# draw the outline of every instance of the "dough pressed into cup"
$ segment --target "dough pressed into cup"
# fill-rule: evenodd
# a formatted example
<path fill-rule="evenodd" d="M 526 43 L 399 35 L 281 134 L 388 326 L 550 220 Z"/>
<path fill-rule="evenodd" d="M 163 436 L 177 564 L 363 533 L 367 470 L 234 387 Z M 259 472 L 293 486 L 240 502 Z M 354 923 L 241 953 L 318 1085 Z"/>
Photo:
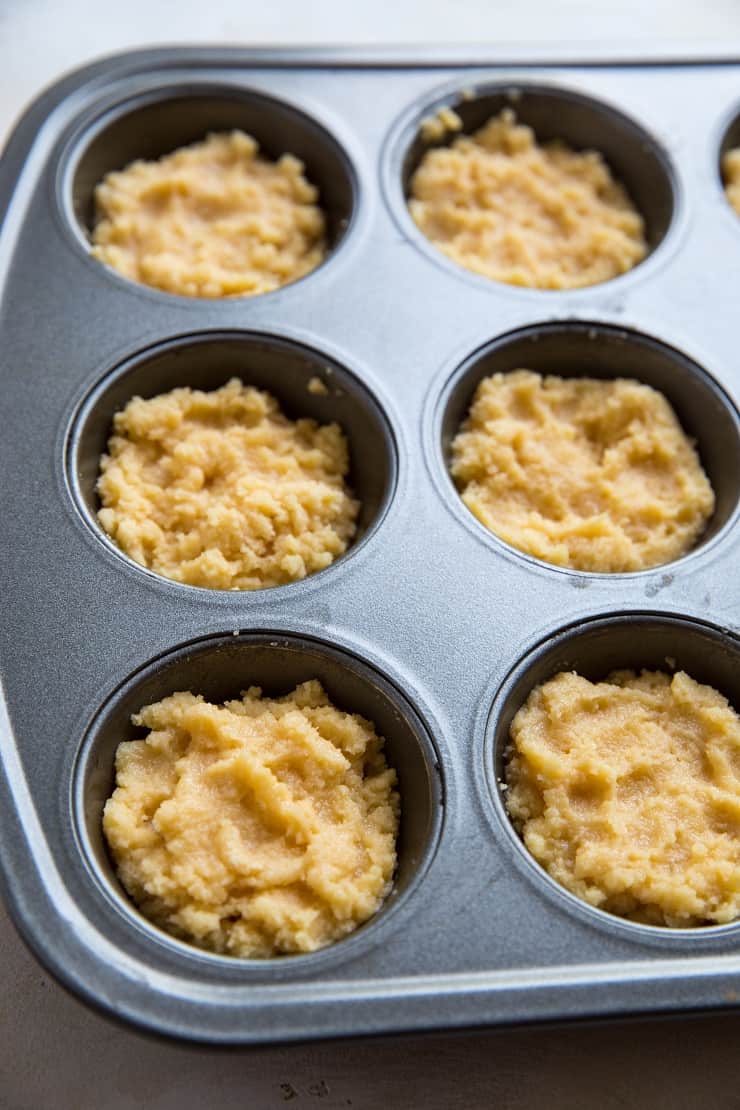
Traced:
<path fill-rule="evenodd" d="M 727 923 L 740 916 L 740 717 L 720 693 L 680 672 L 671 676 L 659 671 L 618 671 L 595 683 L 574 672 L 563 672 L 534 689 L 512 722 L 505 774 L 505 806 L 528 850 L 558 883 L 593 906 L 641 923 L 678 928 Z"/>
<path fill-rule="evenodd" d="M 714 494 L 695 449 L 665 397 L 649 386 L 629 379 L 604 380 L 546 376 L 522 369 L 482 379 L 468 414 L 451 446 L 450 470 L 465 504 L 486 527 L 516 548 L 552 564 L 585 571 L 613 573 L 641 570 L 679 558 L 696 544 L 714 510 Z"/>
<path fill-rule="evenodd" d="M 284 697 L 267 698 L 254 686 L 236 700 L 217 706 L 190 692 L 178 692 L 142 709 L 132 720 L 149 731 L 144 739 L 120 743 L 116 756 L 116 787 L 104 810 L 103 829 L 121 882 L 143 914 L 169 933 L 217 953 L 246 958 L 314 951 L 344 937 L 375 914 L 390 891 L 395 868 L 400 806 L 395 771 L 386 764 L 383 741 L 371 721 L 335 708 L 317 680 L 302 683 Z"/>
<path fill-rule="evenodd" d="M 736 213 L 740 216 L 740 146 L 726 152 L 722 159 L 722 168 L 726 197 Z"/>
<path fill-rule="evenodd" d="M 359 505 L 348 488 L 349 452 L 346 438 L 337 424 L 320 425 L 313 419 L 292 420 L 283 414 L 275 398 L 235 378 L 211 393 L 182 387 L 147 400 L 135 396 L 116 416 L 107 454 L 102 459 L 97 489 L 102 507 L 97 516 L 102 527 L 125 553 L 147 569 L 182 583 L 221 590 L 250 590 L 287 584 L 323 569 L 345 552 L 355 533 Z"/>
<path fill-rule="evenodd" d="M 97 220 L 92 235 L 92 255 L 133 281 L 182 296 L 216 298 L 251 295 L 272 291 L 309 273 L 318 266 L 326 254 L 325 217 L 318 203 L 318 190 L 305 178 L 301 161 L 287 153 L 274 162 L 261 156 L 256 140 L 241 131 L 208 135 L 203 141 L 179 149 L 155 161 L 136 161 L 121 171 L 109 173 L 95 190 Z"/>
<path fill-rule="evenodd" d="M 427 150 L 411 179 L 409 209 L 412 217 L 425 236 L 450 259 L 466 269 L 504 283 L 542 289 L 567 289 L 591 285 L 614 278 L 635 266 L 647 253 L 644 223 L 623 185 L 614 179 L 601 154 L 594 150 L 576 151 L 560 140 L 539 144 L 531 127 L 517 123 L 515 112 L 507 107 L 473 134 L 456 137 L 450 145 Z"/>

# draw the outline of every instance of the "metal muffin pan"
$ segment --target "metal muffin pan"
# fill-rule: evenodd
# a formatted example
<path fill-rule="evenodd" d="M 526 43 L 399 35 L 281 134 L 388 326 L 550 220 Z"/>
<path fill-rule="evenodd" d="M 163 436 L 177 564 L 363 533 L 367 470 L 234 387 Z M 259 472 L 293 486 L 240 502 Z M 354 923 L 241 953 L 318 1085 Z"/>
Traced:
<path fill-rule="evenodd" d="M 0 322 L 4 426 L 0 444 L 3 594 L 0 850 L 4 895 L 24 938 L 58 979 L 107 1013 L 161 1034 L 220 1044 L 727 1007 L 740 1001 L 740 924 L 687 931 L 641 927 L 592 909 L 558 888 L 526 853 L 506 817 L 497 783 L 510 719 L 533 685 L 568 665 L 599 675 L 616 666 L 682 666 L 740 703 L 739 426 L 736 292 L 740 275 L 740 223 L 721 193 L 720 152 L 740 131 L 740 64 L 506 64 L 502 59 L 415 57 L 208 48 L 147 51 L 107 59 L 74 73 L 43 94 L 20 122 L 0 162 Z M 378 915 L 348 938 L 313 955 L 247 962 L 208 954 L 163 934 L 139 915 L 118 884 L 102 843 L 98 818 L 111 782 L 114 743 L 131 734 L 128 717 L 145 701 L 188 685 L 220 699 L 256 681 L 276 694 L 315 674 L 336 702 L 376 720 L 399 774 L 403 813 L 395 889 Z M 342 559 L 304 582 L 252 593 L 220 592 L 182 586 L 145 571 L 114 548 L 95 523 L 94 472 L 112 414 L 135 392 L 151 395 L 183 383 L 214 389 L 234 373 L 275 393 L 289 414 L 339 420 L 350 438 L 353 484 L 363 503 L 359 538 Z M 485 532 L 460 501 L 445 467 L 448 444 L 482 375 L 523 364 L 550 372 L 632 376 L 664 390 L 695 440 L 718 497 L 716 512 L 700 545 L 681 560 L 641 573 L 602 576 L 549 567 Z M 424 240 L 405 211 L 404 190 L 421 152 L 419 122 L 445 104 L 456 108 L 470 128 L 506 102 L 540 133 L 602 150 L 645 213 L 651 252 L 638 268 L 608 283 L 566 293 L 526 290 L 495 283 L 455 267 Z M 214 302 L 172 296 L 129 283 L 88 256 L 92 187 L 106 171 L 235 125 L 254 133 L 270 155 L 287 149 L 303 158 L 328 214 L 330 252 L 318 270 L 272 294 Z M 325 382 L 326 394 L 307 390 L 313 375 Z"/>

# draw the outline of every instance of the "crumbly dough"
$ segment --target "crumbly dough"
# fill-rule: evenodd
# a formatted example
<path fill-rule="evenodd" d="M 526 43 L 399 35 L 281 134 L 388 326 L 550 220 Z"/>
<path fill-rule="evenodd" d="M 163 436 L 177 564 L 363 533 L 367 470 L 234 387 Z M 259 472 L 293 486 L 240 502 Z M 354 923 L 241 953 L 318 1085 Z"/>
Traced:
<path fill-rule="evenodd" d="M 421 136 L 426 142 L 438 141 L 450 133 L 462 130 L 463 123 L 459 115 L 451 107 L 444 106 L 434 115 L 429 116 L 422 120 L 420 127 Z"/>
<path fill-rule="evenodd" d="M 411 180 L 410 213 L 422 232 L 453 261 L 470 270 L 505 283 L 543 289 L 566 289 L 596 284 L 626 272 L 643 259 L 647 251 L 643 221 L 623 186 L 614 180 L 602 156 L 595 151 L 576 152 L 560 141 L 538 145 L 533 129 L 517 123 L 514 111 L 507 107 L 472 135 L 459 136 L 448 146 L 427 150 Z"/>
<path fill-rule="evenodd" d="M 740 215 L 740 148 L 735 148 L 725 153 L 722 160 L 722 165 L 726 197 L 737 214 Z"/>
<path fill-rule="evenodd" d="M 145 708 L 131 719 L 151 731 L 145 739 L 120 743 L 116 755 L 116 789 L 104 808 L 103 828 L 122 883 L 144 915 L 170 933 L 204 948 L 237 957 L 264 957 L 315 950 L 341 938 L 375 914 L 392 887 L 400 807 L 395 771 L 386 765 L 383 744 L 371 722 L 333 707 L 319 681 L 308 681 L 283 698 L 269 699 L 252 687 L 239 699 L 218 707 L 189 692 L 179 692 Z"/>
<path fill-rule="evenodd" d="M 180 388 L 145 401 L 137 396 L 114 418 L 114 431 L 103 459 L 97 489 L 102 506 L 98 521 L 119 547 L 139 564 L 180 583 L 225 590 L 249 590 L 286 584 L 325 568 L 345 551 L 354 534 L 359 506 L 345 483 L 350 461 L 346 439 L 337 423 L 321 426 L 311 419 L 288 420 L 272 396 L 234 379 L 212 393 Z"/>
<path fill-rule="evenodd" d="M 98 219 L 92 235 L 92 255 L 130 279 L 170 293 L 196 297 L 217 298 L 270 292 L 310 272 L 323 260 L 326 251 L 324 215 L 317 203 L 318 190 L 304 178 L 303 165 L 295 156 L 284 154 L 274 163 L 258 155 L 258 142 L 242 131 L 209 135 L 205 140 L 177 150 L 154 162 L 136 161 L 120 172 L 109 173 L 94 192 Z"/>
<path fill-rule="evenodd" d="M 322 396 L 326 396 L 329 394 L 329 390 L 324 381 L 319 376 L 314 376 L 309 381 L 307 387 L 308 392 L 314 395 Z"/>
<path fill-rule="evenodd" d="M 680 672 L 672 676 L 659 672 L 618 671 L 595 684 L 573 672 L 562 673 L 535 689 L 512 721 L 510 758 L 506 770 L 506 807 L 528 849 L 556 881 L 587 902 L 606 911 L 645 923 L 679 928 L 729 922 L 740 916 L 740 718 L 720 693 Z"/>
<path fill-rule="evenodd" d="M 624 572 L 640 570 L 678 558 L 696 543 L 714 509 L 714 494 L 693 447 L 663 394 L 633 380 L 545 377 L 524 369 L 486 378 L 479 384 L 469 413 L 451 447 L 451 471 L 466 505 L 485 526 L 515 547 L 550 563 L 590 572 Z"/>

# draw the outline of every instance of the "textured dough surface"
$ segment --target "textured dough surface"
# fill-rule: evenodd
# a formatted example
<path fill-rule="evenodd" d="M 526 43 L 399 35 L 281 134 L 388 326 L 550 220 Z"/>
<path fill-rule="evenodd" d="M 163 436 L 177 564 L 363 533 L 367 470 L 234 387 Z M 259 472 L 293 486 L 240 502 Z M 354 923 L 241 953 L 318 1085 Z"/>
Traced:
<path fill-rule="evenodd" d="M 722 165 L 726 197 L 737 214 L 740 215 L 740 148 L 735 148 L 725 153 L 722 160 Z"/>
<path fill-rule="evenodd" d="M 630 572 L 668 562 L 689 551 L 701 534 L 714 509 L 714 494 L 694 449 L 663 394 L 633 380 L 545 377 L 525 369 L 485 378 L 478 387 L 469 413 L 451 447 L 451 472 L 466 505 L 484 525 L 513 546 L 550 563 L 591 572 Z"/>
<path fill-rule="evenodd" d="M 325 257 L 325 219 L 317 202 L 318 190 L 304 178 L 302 162 L 286 153 L 274 163 L 258 155 L 257 141 L 240 131 L 209 135 L 205 140 L 177 150 L 156 161 L 135 161 L 122 171 L 109 173 L 95 190 L 97 221 L 92 236 L 92 255 L 130 279 L 170 293 L 196 297 L 216 298 L 269 292 L 312 271 Z"/>
<path fill-rule="evenodd" d="M 662 672 L 614 672 L 603 682 L 593 683 L 575 673 L 562 673 L 535 689 L 511 725 L 511 757 L 506 770 L 506 806 L 529 851 L 558 882 L 585 901 L 608 912 L 649 924 L 678 927 L 726 923 L 740 916 L 740 718 L 720 693 L 680 672 L 671 677 Z"/>
<path fill-rule="evenodd" d="M 131 719 L 151 731 L 145 739 L 120 743 L 116 756 L 116 789 L 104 808 L 103 828 L 122 883 L 145 916 L 170 933 L 210 950 L 238 957 L 262 957 L 311 951 L 344 937 L 374 914 L 390 891 L 395 866 L 399 811 L 395 771 L 386 765 L 383 743 L 371 722 L 333 707 L 318 681 L 308 681 L 278 700 L 262 697 L 259 688 L 251 688 L 239 699 L 218 707 L 189 692 L 179 692 L 145 708 Z"/>
<path fill-rule="evenodd" d="M 643 221 L 623 186 L 614 180 L 602 156 L 594 150 L 578 152 L 558 141 L 538 145 L 532 128 L 517 123 L 514 110 L 504 109 L 473 134 L 460 136 L 449 145 L 427 151 L 411 179 L 409 210 L 420 230 L 452 260 L 467 269 L 504 283 L 543 289 L 567 289 L 600 283 L 627 271 L 643 259 L 647 251 Z"/>
<path fill-rule="evenodd" d="M 287 584 L 324 568 L 345 551 L 354 534 L 359 503 L 353 499 L 344 479 L 350 467 L 347 440 L 336 423 L 322 426 L 312 419 L 288 420 L 272 396 L 234 379 L 212 393 L 180 388 L 147 400 L 135 397 L 114 417 L 114 430 L 101 464 L 97 490 L 103 507 L 97 515 L 102 526 L 122 550 L 140 564 L 164 576 L 189 585 L 228 590 L 248 590 Z"/>

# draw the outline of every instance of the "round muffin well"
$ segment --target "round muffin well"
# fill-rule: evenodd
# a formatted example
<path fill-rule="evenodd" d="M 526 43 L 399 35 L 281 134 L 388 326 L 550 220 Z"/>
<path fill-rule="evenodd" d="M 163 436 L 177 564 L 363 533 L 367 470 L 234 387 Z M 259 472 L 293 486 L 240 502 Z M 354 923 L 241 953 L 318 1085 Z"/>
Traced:
<path fill-rule="evenodd" d="M 601 487 L 603 465 L 617 461 L 621 449 L 616 439 L 610 451 L 603 450 L 621 429 L 626 451 L 633 437 L 635 498 L 628 496 L 622 508 L 626 524 L 633 515 L 637 523 L 646 498 L 638 449 L 641 441 L 649 451 L 644 460 L 657 485 L 658 502 L 665 499 L 659 478 L 669 459 L 661 456 L 654 428 L 630 428 L 632 401 L 644 397 L 662 413 L 671 440 L 678 434 L 685 444 L 680 453 L 698 478 L 704 507 L 694 521 L 695 535 L 685 534 L 690 550 L 664 554 L 670 560 L 700 551 L 726 531 L 736 517 L 740 490 L 740 421 L 732 401 L 705 370 L 680 351 L 648 335 L 601 322 L 565 321 L 538 323 L 497 336 L 466 357 L 450 376 L 437 399 L 430 447 L 444 497 L 456 516 L 500 551 L 503 534 L 496 534 L 493 517 L 507 505 L 487 496 L 492 515 L 490 523 L 467 508 L 461 496 L 461 481 L 452 474 L 456 458 L 453 445 L 467 423 L 477 394 L 484 380 L 517 381 L 522 366 L 531 372 L 520 380 L 523 393 L 548 401 L 544 383 L 552 378 L 556 393 L 591 396 L 591 420 L 585 420 L 578 445 L 572 415 L 555 404 L 551 419 L 557 435 L 539 443 L 539 422 L 550 418 L 545 404 L 515 404 L 510 419 L 484 419 L 488 406 L 482 403 L 480 436 L 485 440 L 491 424 L 491 460 L 483 450 L 479 465 L 483 484 L 496 483 L 497 456 L 504 465 L 501 477 L 510 506 L 525 519 L 528 512 L 536 525 L 531 537 L 542 552 L 528 556 L 551 568 L 571 573 L 596 573 L 588 524 L 593 522 L 596 547 L 603 546 L 604 561 L 613 563 L 608 573 L 638 572 L 617 568 L 604 537 L 612 525 L 597 510 L 612 498 L 612 491 Z M 562 527 L 567 532 L 568 499 L 580 492 L 579 478 L 571 488 L 567 472 L 560 469 L 570 454 L 582 455 L 595 485 L 592 499 L 577 498 L 572 522 L 581 526 L 584 535 L 573 537 L 587 553 L 586 570 L 568 563 L 567 543 L 554 557 L 548 552 Z M 593 403 L 602 387 L 606 396 L 621 378 L 631 382 L 621 402 L 603 410 Z M 670 514 L 656 517 L 656 534 L 669 537 Z M 640 543 L 651 543 L 652 522 L 648 514 Z M 535 466 L 531 491 L 523 465 L 529 457 Z M 544 495 L 543 516 L 537 518 L 537 497 Z M 510 549 L 524 554 L 528 551 L 510 539 Z M 498 424 L 505 436 L 499 443 L 493 433 Z M 547 504 L 546 487 L 550 483 L 553 496 Z M 714 492 L 713 511 L 706 495 Z M 487 460 L 491 463 L 488 478 L 485 473 Z M 580 415 L 588 416 L 588 403 Z"/>
<path fill-rule="evenodd" d="M 245 689 L 240 697 L 217 706 L 190 692 L 180 691 L 142 708 L 131 722 L 149 730 L 143 739 L 122 742 L 116 750 L 116 788 L 103 809 L 103 830 L 122 884 L 145 916 L 166 931 L 206 949 L 245 959 L 313 951 L 344 937 L 377 912 L 390 890 L 395 867 L 400 806 L 395 771 L 385 763 L 384 742 L 371 721 L 335 708 L 318 681 L 312 679 L 279 698 L 263 697 L 260 688 Z"/>
<path fill-rule="evenodd" d="M 542 289 L 569 289 L 601 283 L 625 272 L 641 261 L 647 253 L 643 221 L 622 184 L 615 180 L 602 156 L 596 150 L 576 151 L 560 140 L 539 144 L 532 129 L 518 122 L 513 108 L 505 108 L 471 135 L 457 136 L 450 145 L 427 151 L 410 180 L 409 210 L 417 226 L 438 249 L 462 267 L 504 283 Z"/>
<path fill-rule="evenodd" d="M 397 469 L 395 437 L 382 407 L 357 377 L 329 355 L 285 338 L 253 332 L 217 331 L 177 337 L 135 354 L 101 379 L 83 400 L 70 426 L 66 450 L 67 478 L 71 495 L 88 526 L 108 547 L 140 570 L 158 573 L 162 582 L 174 580 L 150 565 L 146 545 L 161 540 L 163 549 L 182 547 L 184 560 L 203 557 L 209 544 L 198 550 L 198 534 L 205 543 L 213 523 L 204 509 L 210 492 L 215 492 L 220 515 L 228 510 L 226 524 L 234 551 L 215 553 L 210 577 L 206 557 L 202 575 L 176 572 L 181 582 L 231 590 L 242 573 L 247 587 L 257 588 L 269 567 L 259 567 L 261 543 L 271 559 L 271 537 L 290 546 L 290 533 L 300 536 L 306 526 L 299 501 L 289 487 L 290 474 L 300 470 L 289 449 L 284 458 L 259 438 L 295 440 L 309 479 L 321 479 L 322 444 L 327 439 L 335 473 L 316 504 L 316 520 L 346 519 L 342 534 L 336 533 L 299 563 L 300 551 L 285 549 L 273 568 L 272 585 L 295 582 L 354 553 L 379 525 L 394 494 Z M 147 467 L 155 480 L 135 510 L 133 544 L 144 543 L 141 560 L 111 539 L 101 524 L 100 465 L 111 436 L 134 397 L 146 442 L 132 446 L 150 456 Z M 227 476 L 233 469 L 227 456 L 217 451 L 219 420 L 205 411 L 232 379 L 244 379 L 244 388 L 232 386 L 234 406 L 252 411 L 243 428 L 234 423 L 237 470 L 245 467 L 246 486 L 231 488 Z M 169 475 L 153 461 L 174 431 L 169 422 L 186 423 L 183 406 L 197 405 L 202 397 L 200 421 L 209 450 L 170 444 Z M 173 511 L 173 522 L 190 501 L 194 512 L 167 539 L 158 534 L 156 520 L 150 520 L 146 502 L 152 498 Z M 257 546 L 251 554 L 242 547 L 238 502 L 250 499 Z M 258 488 L 273 466 L 282 489 L 280 505 L 269 497 L 260 504 Z M 247 444 L 257 463 L 256 473 L 249 475 Z M 161 408 L 161 426 L 146 423 Z M 161 396 L 171 393 L 181 401 L 173 405 Z M 309 481 L 315 494 L 323 483 Z M 148 402 L 160 398 L 152 411 Z M 311 451 L 312 439 L 320 451 Z"/>
<path fill-rule="evenodd" d="M 306 230 L 315 243 L 305 274 L 338 247 L 353 221 L 358 195 L 355 170 L 344 148 L 324 125 L 294 105 L 259 91 L 221 82 L 193 81 L 151 89 L 115 102 L 84 121 L 73 138 L 60 170 L 60 202 L 76 239 L 88 255 L 102 214 L 96 207 L 96 192 L 107 177 L 120 181 L 123 169 L 137 167 L 133 182 L 112 196 L 111 215 L 122 220 L 118 233 L 132 251 L 122 270 L 135 269 L 135 255 L 153 247 L 147 273 L 127 273 L 139 291 L 223 299 L 282 287 L 290 277 L 283 266 L 286 242 L 299 241 Z M 188 201 L 192 173 L 179 163 L 192 159 L 192 150 L 214 135 L 232 184 L 239 185 L 241 171 L 255 166 L 272 178 L 278 194 L 295 191 L 306 211 L 293 226 L 294 235 L 285 237 L 291 225 L 277 221 L 275 235 L 261 235 L 260 225 L 269 226 L 256 211 L 237 218 L 236 210 L 255 199 L 254 181 L 245 178 L 246 196 L 208 173 Z M 154 240 L 137 242 L 136 219 L 126 214 L 136 182 L 144 188 Z M 212 280 L 200 255 L 203 235 L 210 223 L 221 237 L 222 273 Z M 146 186 L 146 180 L 161 162 L 175 166 L 168 182 Z M 265 282 L 251 279 L 244 262 L 252 253 Z M 190 230 L 190 244 L 178 263 L 182 220 Z M 171 235 L 156 230 L 156 217 L 169 213 Z M 112 241 L 113 254 L 123 246 Z M 308 185 L 300 185 L 299 168 Z M 108 266 L 103 272 L 116 275 Z"/>
<path fill-rule="evenodd" d="M 574 672 L 561 672 L 534 689 L 512 721 L 505 773 L 505 807 L 528 850 L 558 883 L 593 906 L 641 923 L 681 928 L 733 922 L 740 914 L 740 717 L 719 692 L 684 673 L 614 671 L 596 683 Z"/>
<path fill-rule="evenodd" d="M 586 286 L 615 278 L 656 250 L 668 234 L 681 205 L 680 189 L 667 155 L 651 134 L 612 106 L 568 88 L 523 82 L 491 82 L 442 92 L 417 104 L 401 124 L 386 167 L 386 183 L 399 219 L 425 253 L 456 274 L 490 284 L 492 277 L 502 283 L 548 291 Z M 604 236 L 594 237 L 594 253 L 588 249 L 589 221 L 583 215 L 602 206 L 613 226 Z M 575 169 L 563 192 L 553 179 Z M 415 184 L 420 182 L 430 197 L 415 198 Z M 490 150 L 478 145 L 478 136 L 484 135 Z M 428 219 L 432 240 L 421 226 Z M 505 210 L 512 203 L 514 224 Z"/>
<path fill-rule="evenodd" d="M 523 368 L 481 380 L 468 415 L 451 445 L 451 472 L 465 504 L 483 524 L 507 543 L 549 563 L 592 572 L 613 573 L 641 570 L 676 559 L 693 547 L 714 511 L 714 494 L 694 449 L 665 397 L 649 386 L 631 380 L 545 377 Z"/>
<path fill-rule="evenodd" d="M 337 424 L 320 425 L 312 419 L 289 420 L 271 395 L 233 379 L 211 393 L 182 387 L 146 400 L 135 396 L 114 419 L 114 430 L 103 458 L 97 488 L 103 506 L 97 515 L 101 525 L 124 552 L 146 568 L 185 584 L 215 589 L 258 589 L 286 584 L 326 568 L 345 551 L 354 534 L 359 506 L 344 481 L 350 465 L 346 438 Z"/>
<path fill-rule="evenodd" d="M 264 974 L 266 949 L 238 954 L 239 933 L 249 932 L 244 920 L 229 946 L 227 933 L 242 913 L 228 909 L 205 921 L 206 945 L 183 943 L 182 922 L 151 921 L 124 888 L 103 831 L 105 806 L 116 787 L 116 753 L 122 743 L 124 779 L 138 783 L 174 844 L 167 864 L 177 889 L 159 891 L 179 898 L 187 886 L 197 896 L 199 861 L 178 838 L 196 836 L 201 818 L 218 842 L 215 850 L 229 860 L 228 894 L 235 899 L 280 884 L 281 875 L 266 857 L 253 873 L 243 851 L 238 850 L 239 829 L 248 824 L 272 862 L 283 840 L 298 869 L 316 867 L 310 877 L 320 900 L 328 899 L 316 918 L 309 908 L 301 939 L 280 941 L 279 930 L 259 932 L 266 944 L 294 960 L 317 962 L 354 949 L 370 931 L 373 935 L 415 890 L 436 851 L 443 816 L 443 786 L 437 750 L 427 726 L 412 703 L 390 679 L 350 650 L 305 634 L 273 630 L 209 636 L 180 645 L 141 666 L 103 702 L 87 728 L 75 769 L 74 808 L 77 832 L 86 864 L 103 895 L 116 908 L 120 927 L 146 932 L 150 938 L 198 960 L 235 957 L 246 976 Z M 199 776 L 206 794 L 222 785 L 227 795 L 223 813 L 210 811 L 179 825 L 160 788 L 171 771 L 200 806 Z M 362 848 L 365 831 L 342 847 L 343 808 L 354 809 L 344 786 L 360 785 L 356 816 L 366 810 L 370 840 L 386 858 L 384 845 L 395 847 L 395 858 L 377 869 Z M 347 902 L 334 884 L 345 864 L 351 878 L 357 867 L 366 871 L 371 896 Z M 339 872 L 321 864 L 321 827 L 339 820 Z M 131 846 L 145 864 L 147 838 L 156 841 L 154 854 L 167 855 L 163 840 L 152 837 L 152 824 L 142 821 Z M 313 899 L 300 875 L 283 872 L 281 878 L 294 880 L 296 900 Z M 187 747 L 196 760 L 179 771 L 168 757 Z M 318 824 L 310 813 L 318 805 Z M 251 740 L 250 718 L 257 723 Z M 229 818 L 219 832 L 220 817 Z"/>
<path fill-rule="evenodd" d="M 647 611 L 628 611 L 583 619 L 553 632 L 523 655 L 497 690 L 485 731 L 485 773 L 499 829 L 508 834 L 519 864 L 541 893 L 600 924 L 667 945 L 738 928 L 740 881 L 740 722 L 734 706 L 740 705 L 739 637 L 728 630 L 691 617 Z"/>

